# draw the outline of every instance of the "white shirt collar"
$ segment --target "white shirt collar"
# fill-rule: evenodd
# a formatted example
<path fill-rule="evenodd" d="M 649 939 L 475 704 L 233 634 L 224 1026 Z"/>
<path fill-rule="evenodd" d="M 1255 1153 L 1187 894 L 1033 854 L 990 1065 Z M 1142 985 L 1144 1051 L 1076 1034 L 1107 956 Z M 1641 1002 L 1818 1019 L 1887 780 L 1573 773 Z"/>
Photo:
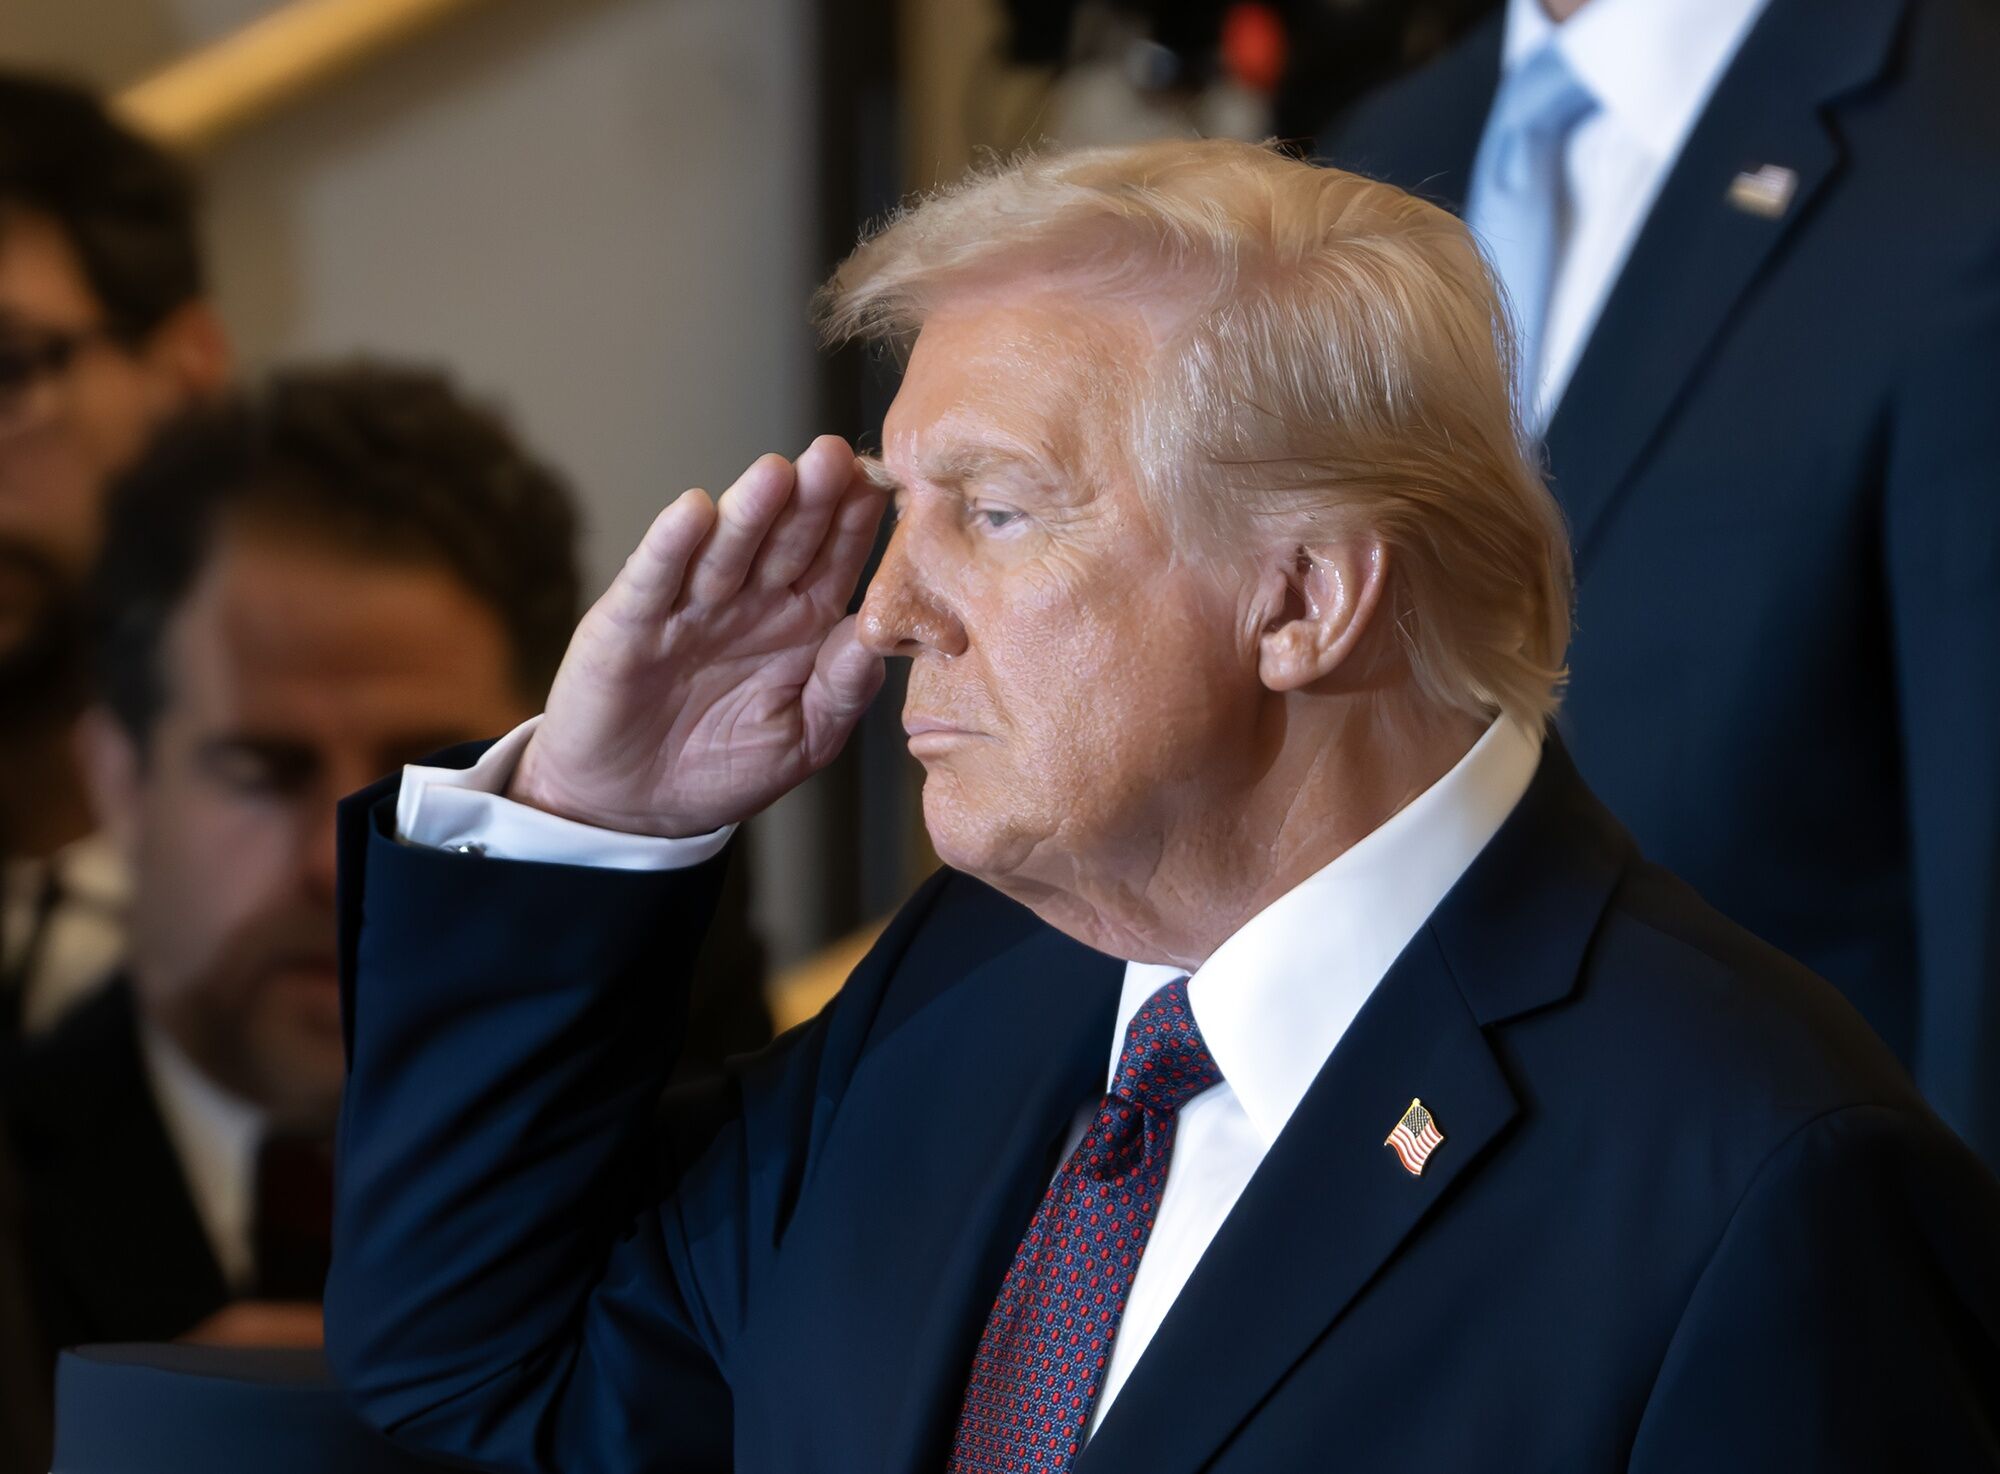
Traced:
<path fill-rule="evenodd" d="M 1498 719 L 1451 770 L 1368 836 L 1261 911 L 1222 944 L 1191 977 L 1188 994 L 1197 1025 L 1223 1076 L 1269 1148 L 1374 988 L 1524 795 L 1539 763 L 1542 734 Z M 1114 1039 L 1110 1073 L 1114 1075 L 1127 1024 L 1146 998 L 1184 971 L 1165 965 L 1128 962 Z"/>
<path fill-rule="evenodd" d="M 254 1280 L 253 1199 L 257 1152 L 267 1124 L 262 1110 L 211 1081 L 163 1031 L 142 1017 L 140 1027 L 142 1055 L 166 1132 L 180 1162 L 196 1208 L 227 1283 L 237 1291 L 245 1288 Z"/>
<path fill-rule="evenodd" d="M 1662 163 L 1672 161 L 1745 34 L 1768 0 L 1589 0 L 1561 26 L 1551 21 L 1538 0 L 1507 0 L 1502 69 L 1509 70 L 1554 38 L 1565 60 L 1606 111 Z"/>

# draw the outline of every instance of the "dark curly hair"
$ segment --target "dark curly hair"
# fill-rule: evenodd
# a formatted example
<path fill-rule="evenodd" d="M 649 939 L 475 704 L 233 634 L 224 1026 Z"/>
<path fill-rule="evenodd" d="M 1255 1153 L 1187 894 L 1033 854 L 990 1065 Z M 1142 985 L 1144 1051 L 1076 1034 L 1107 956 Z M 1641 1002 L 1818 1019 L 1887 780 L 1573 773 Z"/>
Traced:
<path fill-rule="evenodd" d="M 56 78 L 0 71 L 0 230 L 13 210 L 28 210 L 52 219 L 70 243 L 114 333 L 130 342 L 146 337 L 175 310 L 204 294 L 205 282 L 197 224 L 197 194 L 190 175 L 167 153 L 115 120 L 93 92 Z"/>
<path fill-rule="evenodd" d="M 194 411 L 167 429 L 143 459 L 113 486 L 108 499 L 104 545 L 90 587 L 96 693 L 133 737 L 143 744 L 167 699 L 160 655 L 167 626 L 197 581 L 225 519 L 301 531 L 374 560 L 436 564 L 451 571 L 498 616 L 508 637 L 518 689 L 532 703 L 545 696 L 578 615 L 577 521 L 570 495 L 556 475 L 529 456 L 495 415 L 466 403 L 440 373 L 360 362 L 277 372 L 258 392 Z"/>

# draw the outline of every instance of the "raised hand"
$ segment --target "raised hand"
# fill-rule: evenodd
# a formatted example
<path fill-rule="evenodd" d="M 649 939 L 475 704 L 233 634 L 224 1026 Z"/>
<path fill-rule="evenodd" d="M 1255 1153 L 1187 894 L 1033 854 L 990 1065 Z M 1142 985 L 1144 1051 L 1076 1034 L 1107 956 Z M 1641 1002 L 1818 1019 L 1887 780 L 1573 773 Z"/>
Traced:
<path fill-rule="evenodd" d="M 760 458 L 715 502 L 691 489 L 662 511 L 613 583 L 581 621 L 553 685 L 545 717 L 525 750 L 508 792 L 511 798 L 599 827 L 673 837 L 703 833 L 754 814 L 834 758 L 882 681 L 882 660 L 862 647 L 846 609 L 873 541 L 885 502 L 844 440 L 823 435 L 794 464 L 775 454 Z"/>

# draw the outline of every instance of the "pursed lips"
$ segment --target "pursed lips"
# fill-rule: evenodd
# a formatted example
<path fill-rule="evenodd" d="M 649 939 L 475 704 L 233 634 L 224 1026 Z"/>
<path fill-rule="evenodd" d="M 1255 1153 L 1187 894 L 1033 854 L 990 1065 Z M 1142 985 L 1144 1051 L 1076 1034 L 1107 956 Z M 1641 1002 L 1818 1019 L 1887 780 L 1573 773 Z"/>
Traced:
<path fill-rule="evenodd" d="M 912 714 L 906 713 L 903 719 L 903 725 L 907 735 L 912 737 L 939 732 L 959 733 L 967 730 L 948 720 L 923 714 Z"/>
<path fill-rule="evenodd" d="M 986 735 L 958 725 L 950 720 L 925 714 L 906 714 L 903 723 L 911 753 L 920 757 L 927 752 L 940 750 L 961 740 L 982 737 Z"/>

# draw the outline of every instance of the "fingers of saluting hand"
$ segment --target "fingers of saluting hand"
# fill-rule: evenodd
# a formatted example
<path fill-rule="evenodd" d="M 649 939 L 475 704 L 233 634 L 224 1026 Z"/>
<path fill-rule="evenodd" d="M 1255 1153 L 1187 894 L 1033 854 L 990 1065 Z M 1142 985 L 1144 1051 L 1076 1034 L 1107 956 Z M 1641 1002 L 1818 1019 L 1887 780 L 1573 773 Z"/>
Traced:
<path fill-rule="evenodd" d="M 838 436 L 822 435 L 796 461 L 794 492 L 773 524 L 749 575 L 761 587 L 776 589 L 792 585 L 814 562 L 842 500 L 858 473 L 858 462 L 849 444 Z"/>
<path fill-rule="evenodd" d="M 888 494 L 867 478 L 858 461 L 854 461 L 840 500 L 810 566 L 793 582 L 798 591 L 822 608 L 844 611 L 851 599 L 877 536 Z"/>
<path fill-rule="evenodd" d="M 614 585 L 614 608 L 632 621 L 659 621 L 680 606 L 714 606 L 731 599 L 749 582 L 766 591 L 794 587 L 829 610 L 843 609 L 860 575 L 882 513 L 884 494 L 866 479 L 849 445 L 837 436 L 821 436 L 794 464 L 773 453 L 758 458 L 716 502 L 697 489 L 685 493 L 660 513 Z"/>
<path fill-rule="evenodd" d="M 651 621 L 664 617 L 679 598 L 689 565 L 715 521 L 715 506 L 704 491 L 690 488 L 660 512 L 614 582 L 608 596 L 609 606 L 628 619 Z"/>
<path fill-rule="evenodd" d="M 686 578 L 685 602 L 711 606 L 733 597 L 741 588 L 766 538 L 792 498 L 797 477 L 791 463 L 775 453 L 759 457 L 717 501 L 714 527 L 693 563 Z"/>

